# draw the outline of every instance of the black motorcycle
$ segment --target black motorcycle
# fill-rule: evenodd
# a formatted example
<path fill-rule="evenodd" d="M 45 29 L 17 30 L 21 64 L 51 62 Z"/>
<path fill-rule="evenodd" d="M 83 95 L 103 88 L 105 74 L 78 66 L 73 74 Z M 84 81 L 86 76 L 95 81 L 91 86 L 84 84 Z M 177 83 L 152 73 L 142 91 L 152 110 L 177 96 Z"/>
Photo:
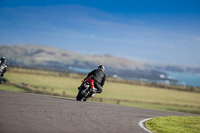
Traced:
<path fill-rule="evenodd" d="M 94 91 L 96 88 L 94 86 L 94 80 L 90 79 L 92 78 L 87 78 L 87 79 L 83 81 L 83 82 L 79 88 L 79 91 L 76 98 L 77 101 L 81 101 L 81 100 L 85 101 L 90 97 L 91 97 L 95 94 Z"/>
<path fill-rule="evenodd" d="M 0 60 L 0 83 L 1 85 L 3 81 L 2 80 L 2 76 L 3 78 L 5 71 L 6 73 L 7 68 L 5 56 L 4 58 L 3 56 Z"/>

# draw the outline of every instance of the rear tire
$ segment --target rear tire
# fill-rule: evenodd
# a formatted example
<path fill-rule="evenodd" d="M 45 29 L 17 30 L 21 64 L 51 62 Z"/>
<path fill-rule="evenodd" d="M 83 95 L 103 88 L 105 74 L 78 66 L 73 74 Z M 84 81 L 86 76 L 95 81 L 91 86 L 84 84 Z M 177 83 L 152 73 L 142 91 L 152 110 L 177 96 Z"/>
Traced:
<path fill-rule="evenodd" d="M 83 99 L 85 91 L 83 90 L 79 90 L 78 94 L 76 98 L 77 101 L 81 101 Z"/>

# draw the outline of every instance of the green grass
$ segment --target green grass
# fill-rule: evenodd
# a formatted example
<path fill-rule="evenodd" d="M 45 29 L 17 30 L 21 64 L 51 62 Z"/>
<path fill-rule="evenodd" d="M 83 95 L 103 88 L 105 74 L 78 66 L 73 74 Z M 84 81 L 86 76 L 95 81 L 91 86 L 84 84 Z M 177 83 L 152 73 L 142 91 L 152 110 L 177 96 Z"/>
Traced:
<path fill-rule="evenodd" d="M 169 105 L 159 104 L 161 105 L 146 103 L 135 103 L 127 102 L 123 102 L 120 104 L 127 106 L 142 108 L 150 109 L 161 110 L 167 111 L 166 110 L 170 111 L 185 112 L 196 114 L 200 114 L 200 109 L 198 108 L 187 107 L 181 106 L 177 106 Z"/>
<path fill-rule="evenodd" d="M 13 86 L 1 84 L 0 86 L 0 90 L 12 91 L 21 92 L 27 92 L 23 89 L 19 88 Z"/>
<path fill-rule="evenodd" d="M 32 86 L 41 88 L 41 90 L 44 89 L 48 91 L 54 90 L 54 92 L 59 93 L 63 93 L 63 91 L 67 91 L 65 92 L 70 95 L 75 95 L 77 92 L 77 88 L 80 83 L 81 83 L 81 79 L 76 79 L 65 77 L 56 77 L 52 76 L 36 75 L 21 74 L 17 73 L 11 73 L 7 72 L 5 78 L 7 79 L 13 83 L 21 84 L 22 83 L 26 83 Z"/>
<path fill-rule="evenodd" d="M 104 99 L 103 102 L 111 103 L 115 103 L 117 102 L 108 99 L 117 99 L 122 100 L 120 104 L 123 105 L 146 108 L 164 110 L 169 110 L 185 112 L 196 113 L 200 114 L 200 93 L 182 91 L 163 89 L 148 86 L 136 85 L 123 83 L 111 82 L 106 81 L 105 85 L 103 89 L 103 93 L 99 94 L 96 94 L 94 98 L 100 98 Z M 51 91 L 61 94 L 65 91 L 66 95 L 76 96 L 78 91 L 77 88 L 81 83 L 82 78 L 71 78 L 66 75 L 64 76 L 58 76 L 61 75 L 57 72 L 51 72 L 38 70 L 20 69 L 13 69 L 20 72 L 16 72 L 10 71 L 6 72 L 5 77 L 7 79 L 11 82 L 17 84 L 26 83 L 32 86 L 36 87 L 40 90 Z M 39 75 L 35 74 L 34 73 L 39 73 Z M 128 100 L 128 102 L 124 101 L 123 100 Z M 20 73 L 21 70 L 24 73 Z M 1 90 L 1 84 L 0 87 Z"/>
<path fill-rule="evenodd" d="M 159 88 L 143 86 L 126 84 L 121 83 L 117 83 L 107 82 L 105 86 L 104 91 L 105 93 L 102 94 L 102 97 L 110 98 L 114 98 L 131 100 L 147 102 L 162 103 L 169 104 L 186 105 L 190 105 L 199 106 L 200 104 L 200 93 L 196 93 L 180 91 L 163 89 L 159 89 Z"/>
<path fill-rule="evenodd" d="M 149 120 L 145 123 L 146 127 L 152 131 L 152 132 L 157 133 L 199 133 L 200 131 L 200 117 L 190 116 L 168 116 L 166 117 L 162 117 L 154 118 Z"/>

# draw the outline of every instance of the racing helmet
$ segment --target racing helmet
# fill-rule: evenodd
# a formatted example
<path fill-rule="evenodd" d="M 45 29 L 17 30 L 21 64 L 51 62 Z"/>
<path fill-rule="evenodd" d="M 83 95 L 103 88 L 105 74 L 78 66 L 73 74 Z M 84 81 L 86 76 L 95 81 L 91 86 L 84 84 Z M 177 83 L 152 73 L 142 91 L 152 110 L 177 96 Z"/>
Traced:
<path fill-rule="evenodd" d="M 103 71 L 105 71 L 105 67 L 102 65 L 100 65 L 97 67 Z"/>

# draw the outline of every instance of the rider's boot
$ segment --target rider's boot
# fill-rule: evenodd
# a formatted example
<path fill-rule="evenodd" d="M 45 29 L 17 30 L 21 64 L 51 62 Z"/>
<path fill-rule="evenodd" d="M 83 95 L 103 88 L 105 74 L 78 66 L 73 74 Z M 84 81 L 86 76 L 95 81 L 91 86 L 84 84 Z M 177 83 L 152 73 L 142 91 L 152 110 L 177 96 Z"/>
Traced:
<path fill-rule="evenodd" d="M 94 92 L 91 97 L 92 97 L 96 94 Z"/>

